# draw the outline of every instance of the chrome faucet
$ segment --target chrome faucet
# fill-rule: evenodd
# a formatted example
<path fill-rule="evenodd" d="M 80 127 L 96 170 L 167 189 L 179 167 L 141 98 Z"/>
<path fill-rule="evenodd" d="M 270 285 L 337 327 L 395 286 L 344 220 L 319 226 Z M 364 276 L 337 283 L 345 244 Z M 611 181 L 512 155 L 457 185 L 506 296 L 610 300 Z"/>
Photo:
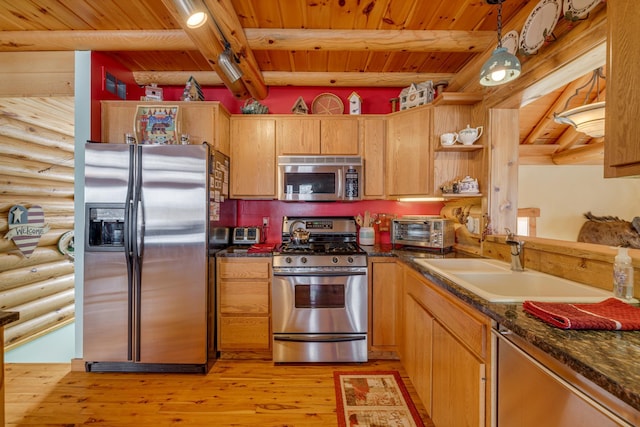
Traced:
<path fill-rule="evenodd" d="M 507 227 L 505 230 L 507 235 L 505 243 L 510 246 L 511 262 L 511 270 L 516 271 L 524 271 L 523 264 L 523 248 L 524 242 L 516 240 L 515 236 Z"/>

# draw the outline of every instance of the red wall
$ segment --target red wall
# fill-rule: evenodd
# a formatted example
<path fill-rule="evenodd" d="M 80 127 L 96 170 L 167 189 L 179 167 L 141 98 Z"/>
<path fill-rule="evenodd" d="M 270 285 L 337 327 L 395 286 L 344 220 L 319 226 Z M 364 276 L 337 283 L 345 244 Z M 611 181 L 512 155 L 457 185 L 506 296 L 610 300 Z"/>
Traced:
<path fill-rule="evenodd" d="M 292 202 L 270 201 L 245 201 L 238 201 L 237 211 L 238 215 L 238 226 L 262 226 L 262 220 L 265 216 L 269 217 L 269 227 L 264 234 L 268 243 L 277 243 L 281 241 L 283 216 L 355 216 L 359 214 L 364 215 L 365 211 L 369 211 L 372 215 L 380 213 L 394 214 L 398 216 L 419 214 L 426 215 L 439 215 L 443 204 L 439 202 L 402 202 L 379 200 L 351 202 Z M 376 233 L 376 237 L 382 243 L 390 243 L 388 233 Z"/>
<path fill-rule="evenodd" d="M 267 242 L 278 243 L 281 239 L 281 226 L 283 216 L 352 216 L 368 211 L 373 214 L 386 213 L 399 215 L 420 214 L 438 215 L 443 205 L 439 202 L 409 203 L 386 201 L 332 202 L 330 203 L 263 201 L 244 200 L 224 202 L 220 220 L 217 225 L 226 226 L 262 226 L 262 217 L 268 217 L 270 225 L 266 231 Z M 355 91 L 362 99 L 362 114 L 386 114 L 391 112 L 390 99 L 398 96 L 401 88 L 350 88 L 328 87 L 271 87 L 267 99 L 259 101 L 268 107 L 271 114 L 289 114 L 298 97 L 302 96 L 309 108 L 314 98 L 320 93 L 329 92 L 341 97 L 347 111 L 349 95 Z M 137 100 L 144 94 L 144 89 L 136 84 L 130 71 L 107 55 L 95 51 L 92 55 L 92 139 L 100 141 L 100 100 L 119 99 L 104 88 L 104 74 L 106 70 L 119 80 L 127 84 L 127 100 Z M 240 114 L 244 101 L 237 101 L 225 87 L 202 88 L 206 101 L 219 101 L 233 114 Z M 184 86 L 163 87 L 164 101 L 178 101 L 183 92 Z M 389 243 L 388 233 L 380 233 L 376 236 L 383 243 Z"/>
<path fill-rule="evenodd" d="M 362 114 L 386 114 L 391 112 L 391 106 L 390 99 L 398 96 L 401 88 L 344 88 L 332 87 L 328 88 L 322 87 L 271 87 L 267 98 L 259 102 L 269 108 L 269 112 L 275 114 L 290 114 L 292 108 L 301 95 L 310 110 L 313 99 L 319 94 L 329 92 L 340 97 L 345 107 L 345 113 L 348 112 L 348 98 L 354 90 L 362 99 Z M 233 114 L 240 114 L 244 101 L 237 101 L 226 88 L 202 88 L 206 101 L 219 101 Z M 180 87 L 163 88 L 164 99 L 172 101 L 179 100 L 184 88 Z"/>

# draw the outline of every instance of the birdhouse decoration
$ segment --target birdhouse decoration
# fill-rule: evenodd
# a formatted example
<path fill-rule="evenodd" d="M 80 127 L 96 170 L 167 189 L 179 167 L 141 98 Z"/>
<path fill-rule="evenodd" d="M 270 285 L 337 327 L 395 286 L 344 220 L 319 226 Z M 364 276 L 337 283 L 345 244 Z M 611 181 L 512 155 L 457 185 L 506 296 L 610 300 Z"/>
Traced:
<path fill-rule="evenodd" d="M 427 104 L 432 102 L 434 98 L 433 81 L 424 81 L 426 82 L 415 84 L 417 83 L 412 83 L 409 87 L 405 88 L 401 91 L 399 96 L 400 100 L 400 110 L 404 110 L 418 106 Z"/>
<path fill-rule="evenodd" d="M 301 95 L 296 101 L 291 110 L 292 114 L 308 114 L 309 109 L 306 103 L 302 97 Z"/>
<path fill-rule="evenodd" d="M 158 87 L 156 83 L 152 83 L 148 86 L 145 86 L 145 100 L 152 101 L 163 101 L 163 89 Z"/>
<path fill-rule="evenodd" d="M 349 102 L 349 114 L 353 115 L 357 115 L 361 114 L 361 109 L 362 99 L 356 92 L 352 92 L 349 96 L 348 98 Z"/>

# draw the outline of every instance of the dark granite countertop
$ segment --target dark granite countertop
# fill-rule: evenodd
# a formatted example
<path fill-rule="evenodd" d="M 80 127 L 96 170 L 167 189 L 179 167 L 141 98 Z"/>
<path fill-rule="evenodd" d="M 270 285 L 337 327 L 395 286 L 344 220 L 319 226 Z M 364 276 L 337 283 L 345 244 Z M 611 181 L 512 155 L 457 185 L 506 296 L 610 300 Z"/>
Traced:
<path fill-rule="evenodd" d="M 249 252 L 249 246 L 245 245 L 234 245 L 227 248 L 215 251 L 215 257 L 271 257 L 273 252 Z M 210 252 L 210 256 L 212 256 L 211 251 Z"/>
<path fill-rule="evenodd" d="M 19 314 L 18 312 L 14 312 L 0 311 L 0 327 L 4 327 L 3 326 L 12 322 L 19 319 Z"/>

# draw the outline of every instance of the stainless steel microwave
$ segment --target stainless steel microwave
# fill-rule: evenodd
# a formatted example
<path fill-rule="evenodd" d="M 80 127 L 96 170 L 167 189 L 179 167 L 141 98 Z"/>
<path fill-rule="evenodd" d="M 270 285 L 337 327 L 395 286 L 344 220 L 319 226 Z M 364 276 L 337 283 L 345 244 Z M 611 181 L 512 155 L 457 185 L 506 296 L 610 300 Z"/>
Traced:
<path fill-rule="evenodd" d="M 362 158 L 358 156 L 278 156 L 278 199 L 286 201 L 352 201 L 361 199 L 362 177 Z"/>
<path fill-rule="evenodd" d="M 394 247 L 396 244 L 419 247 L 429 249 L 447 250 L 454 246 L 455 240 L 455 228 L 452 220 L 443 218 L 439 216 L 405 216 L 398 219 L 393 219 L 392 224 L 391 241 Z"/>

